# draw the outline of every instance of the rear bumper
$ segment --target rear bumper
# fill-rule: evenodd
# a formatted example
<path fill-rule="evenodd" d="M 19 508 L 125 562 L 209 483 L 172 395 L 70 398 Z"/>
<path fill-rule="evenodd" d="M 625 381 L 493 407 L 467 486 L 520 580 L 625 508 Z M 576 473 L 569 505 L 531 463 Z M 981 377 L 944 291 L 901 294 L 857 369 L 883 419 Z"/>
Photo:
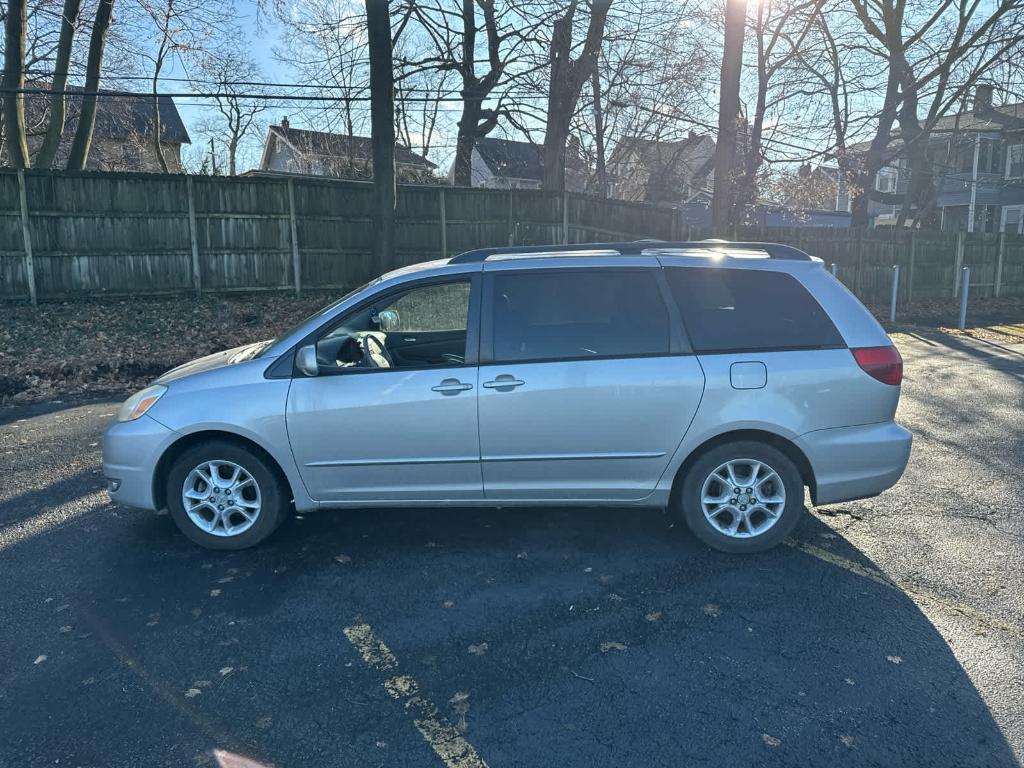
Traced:
<path fill-rule="evenodd" d="M 894 485 L 904 472 L 910 456 L 912 434 L 906 429 L 892 421 L 874 424 L 819 430 L 803 434 L 796 442 L 809 460 L 815 479 L 813 501 L 816 505 L 833 503 L 874 496 Z"/>
<path fill-rule="evenodd" d="M 103 473 L 107 481 L 108 491 L 113 501 L 122 505 L 154 510 L 153 477 L 159 458 L 178 435 L 146 414 L 136 420 L 128 422 L 113 422 L 103 434 Z"/>

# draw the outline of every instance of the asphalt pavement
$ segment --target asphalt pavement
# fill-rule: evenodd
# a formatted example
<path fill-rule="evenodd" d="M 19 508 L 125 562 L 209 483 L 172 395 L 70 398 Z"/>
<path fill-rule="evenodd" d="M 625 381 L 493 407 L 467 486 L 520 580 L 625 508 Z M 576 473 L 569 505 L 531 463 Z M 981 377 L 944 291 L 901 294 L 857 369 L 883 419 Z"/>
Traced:
<path fill-rule="evenodd" d="M 936 336 L 897 339 L 908 365 L 898 419 L 916 433 L 911 463 L 900 485 L 875 499 L 814 509 L 787 544 L 761 556 L 735 557 L 708 551 L 665 511 L 452 508 L 323 512 L 295 518 L 258 549 L 234 553 L 204 552 L 179 535 L 168 516 L 114 507 L 103 490 L 98 439 L 117 404 L 68 402 L 0 409 L 0 766 L 447 766 L 453 768 L 516 766 L 1017 766 L 1024 752 L 1024 348 Z"/>

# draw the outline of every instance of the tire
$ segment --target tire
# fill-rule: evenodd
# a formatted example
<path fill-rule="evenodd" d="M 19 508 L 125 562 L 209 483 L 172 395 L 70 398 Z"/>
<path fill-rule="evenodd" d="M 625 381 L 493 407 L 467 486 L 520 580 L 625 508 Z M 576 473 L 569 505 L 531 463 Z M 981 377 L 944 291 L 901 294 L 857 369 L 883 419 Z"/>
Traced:
<path fill-rule="evenodd" d="M 228 441 L 214 440 L 188 449 L 174 461 L 166 477 L 166 499 L 170 515 L 183 534 L 193 542 L 205 548 L 219 550 L 238 550 L 252 547 L 270 536 L 286 519 L 290 507 L 284 485 L 277 471 L 265 458 L 246 448 Z M 202 479 L 210 475 L 211 465 L 219 472 L 216 490 Z M 188 500 L 192 512 L 186 509 L 185 486 L 187 481 L 193 496 L 202 497 Z M 240 469 L 236 487 L 229 486 L 236 467 Z M 206 523 L 210 528 L 201 527 L 196 518 Z"/>
<path fill-rule="evenodd" d="M 737 441 L 713 447 L 700 456 L 689 469 L 683 480 L 676 504 L 686 524 L 696 537 L 712 548 L 727 553 L 753 553 L 766 551 L 782 542 L 794 529 L 804 514 L 804 486 L 799 470 L 785 454 L 773 446 L 755 441 Z M 722 480 L 730 477 L 741 481 L 731 489 Z M 752 479 L 756 463 L 762 466 L 757 472 L 758 480 Z M 777 492 L 779 485 L 784 491 L 783 501 Z M 748 494 L 747 489 L 756 486 L 756 494 Z M 761 503 L 767 499 L 777 500 L 770 503 Z M 715 499 L 706 505 L 703 499 Z M 732 466 L 732 473 L 722 467 Z M 727 532 L 735 526 L 736 533 Z"/>

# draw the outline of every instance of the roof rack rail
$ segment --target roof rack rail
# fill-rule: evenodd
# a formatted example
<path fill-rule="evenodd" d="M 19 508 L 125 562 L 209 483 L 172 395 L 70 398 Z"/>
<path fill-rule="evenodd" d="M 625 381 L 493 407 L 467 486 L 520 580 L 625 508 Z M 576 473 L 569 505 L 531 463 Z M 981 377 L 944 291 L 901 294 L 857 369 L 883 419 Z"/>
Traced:
<path fill-rule="evenodd" d="M 476 249 L 459 254 L 451 258 L 449 263 L 454 264 L 482 262 L 492 257 L 515 257 L 570 255 L 641 255 L 645 253 L 686 250 L 751 251 L 763 252 L 773 259 L 809 261 L 813 258 L 803 251 L 791 246 L 772 243 L 746 242 L 733 242 L 717 240 L 674 242 L 649 239 L 629 242 L 583 243 L 566 245 L 512 246 Z"/>

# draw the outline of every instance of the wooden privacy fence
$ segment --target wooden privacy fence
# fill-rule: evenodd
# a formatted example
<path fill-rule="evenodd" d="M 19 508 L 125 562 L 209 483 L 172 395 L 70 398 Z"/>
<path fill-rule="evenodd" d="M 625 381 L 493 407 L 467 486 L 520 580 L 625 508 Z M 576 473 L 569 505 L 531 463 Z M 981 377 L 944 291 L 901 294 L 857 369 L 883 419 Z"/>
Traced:
<path fill-rule="evenodd" d="M 213 292 L 352 287 L 382 272 L 372 255 L 372 191 L 369 183 L 304 177 L 218 177 L 111 173 L 19 172 L 4 170 L 0 178 L 0 299 L 61 298 L 78 295 Z M 535 190 L 494 190 L 400 184 L 397 196 L 395 261 L 404 264 L 452 255 L 476 247 L 642 239 L 703 239 L 711 232 L 682 226 L 678 211 L 670 207 Z M 837 265 L 838 276 L 866 302 L 888 301 L 893 263 L 902 265 L 901 300 L 951 297 L 961 266 L 971 266 L 973 295 L 1024 293 L 1024 239 L 1015 236 L 797 228 L 761 229 L 739 227 L 736 238 L 790 243 Z"/>

